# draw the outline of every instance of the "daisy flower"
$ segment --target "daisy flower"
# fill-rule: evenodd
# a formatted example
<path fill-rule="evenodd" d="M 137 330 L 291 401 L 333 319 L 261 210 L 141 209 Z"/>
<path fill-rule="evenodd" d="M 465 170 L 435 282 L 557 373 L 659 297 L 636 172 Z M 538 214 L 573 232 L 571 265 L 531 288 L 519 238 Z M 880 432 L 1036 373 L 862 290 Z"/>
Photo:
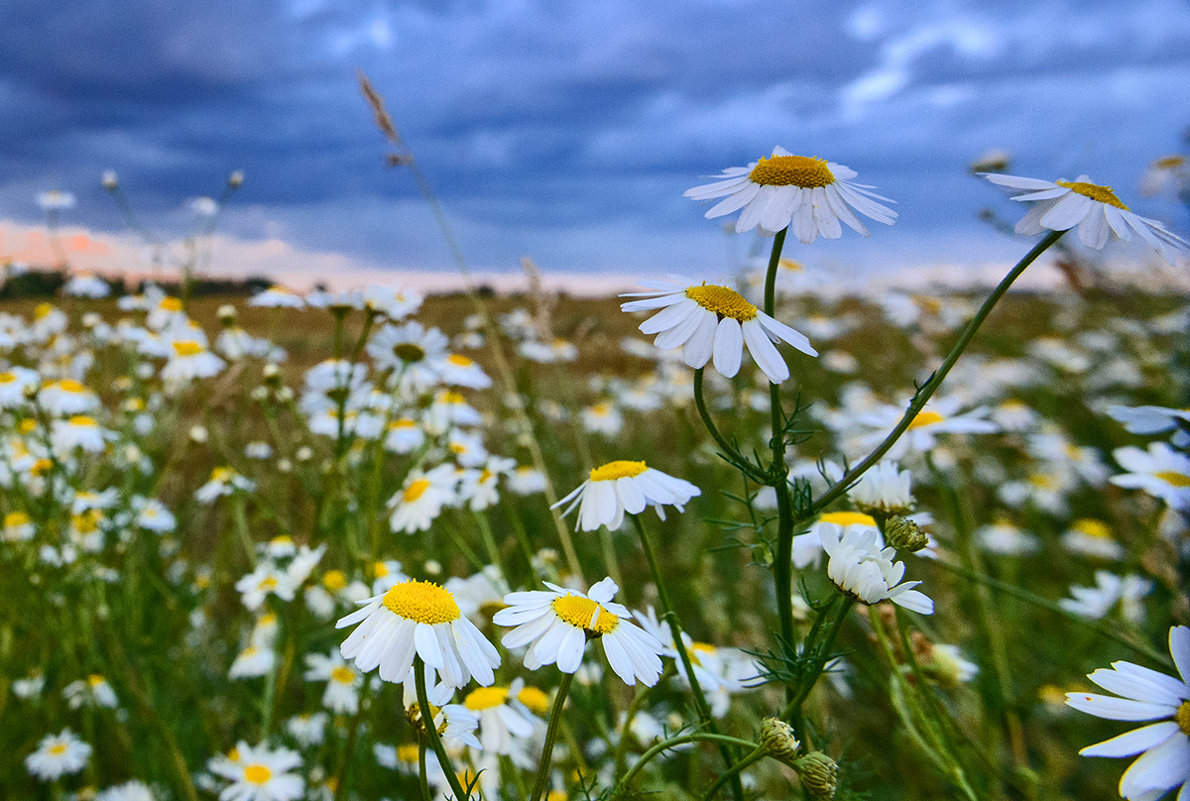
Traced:
<path fill-rule="evenodd" d="M 478 716 L 479 737 L 483 750 L 502 755 L 512 755 L 517 738 L 523 740 L 531 735 L 539 719 L 518 699 L 524 688 L 524 680 L 517 678 L 508 686 L 495 686 L 475 689 L 464 697 L 463 706 Z"/>
<path fill-rule="evenodd" d="M 1111 187 L 1091 183 L 1088 176 L 1083 175 L 1074 181 L 1059 179 L 1055 182 L 1039 179 L 998 174 L 980 173 L 994 184 L 1026 191 L 1011 198 L 1016 201 L 1035 201 L 1036 205 L 1016 224 L 1015 231 L 1020 234 L 1034 235 L 1046 230 L 1065 231 L 1077 226 L 1079 240 L 1086 246 L 1097 250 L 1102 248 L 1112 232 L 1121 240 L 1129 241 L 1133 231 L 1172 265 L 1174 261 L 1173 249 L 1190 247 L 1189 243 L 1170 232 L 1160 222 L 1134 214 L 1114 193 Z"/>
<path fill-rule="evenodd" d="M 894 562 L 895 548 L 880 548 L 877 531 L 873 528 L 844 531 L 841 536 L 829 526 L 820 532 L 823 549 L 829 557 L 828 576 L 839 589 L 861 602 L 869 605 L 888 600 L 906 609 L 923 614 L 933 614 L 934 602 L 922 593 L 914 589 L 921 581 L 901 582 L 905 568 L 903 562 Z"/>
<path fill-rule="evenodd" d="M 494 614 L 493 621 L 496 625 L 515 627 L 501 639 L 508 649 L 529 645 L 524 658 L 525 667 L 533 671 L 543 665 L 556 664 L 559 670 L 573 674 L 580 667 L 587 640 L 600 639 L 612 670 L 630 687 L 639 679 L 645 686 L 653 686 L 659 678 L 662 668 L 660 656 L 664 649 L 662 643 L 631 621 L 632 613 L 626 607 L 611 601 L 619 587 L 610 577 L 591 586 L 589 594 L 571 590 L 546 582 L 549 591 L 512 592 L 504 597 L 507 607 Z"/>
<path fill-rule="evenodd" d="M 706 218 L 711 219 L 743 209 L 735 227 L 736 232 L 745 232 L 757 227 L 767 236 L 789 227 L 802 243 L 811 243 L 820 235 L 827 239 L 838 239 L 841 235 L 840 220 L 861 235 L 868 236 L 868 230 L 854 212 L 890 226 L 899 215 L 877 201 L 894 202 L 871 191 L 872 187 L 850 182 L 858 174 L 849 168 L 823 159 L 794 155 L 779 146 L 774 148 L 772 155 L 743 167 L 728 168 L 719 175 L 716 182 L 688 189 L 683 196 L 696 200 L 725 198 L 706 212 Z"/>
<path fill-rule="evenodd" d="M 340 619 L 336 624 L 337 629 L 361 623 L 342 644 L 340 650 L 345 659 L 355 660 L 356 668 L 365 673 L 379 667 L 380 678 L 385 681 L 404 682 L 417 655 L 428 666 L 437 670 L 446 685 L 456 688 L 465 685 L 473 676 L 480 685 L 489 686 L 494 680 L 493 668 L 499 665 L 500 659 L 496 650 L 461 612 L 452 592 L 434 583 L 411 579 L 393 585 L 386 593 L 368 599 L 362 608 Z"/>
<path fill-rule="evenodd" d="M 1115 661 L 1110 669 L 1102 668 L 1087 675 L 1092 682 L 1116 695 L 1111 696 L 1092 693 L 1072 692 L 1066 694 L 1066 704 L 1082 712 L 1110 720 L 1141 721 L 1158 721 L 1099 743 L 1085 747 L 1079 753 L 1084 756 L 1123 757 L 1141 756 L 1124 771 L 1119 784 L 1119 792 L 1122 798 L 1155 801 L 1169 791 L 1181 787 L 1178 798 L 1184 801 L 1190 794 L 1186 789 L 1190 763 L 1190 683 L 1186 678 L 1190 673 L 1190 628 L 1183 626 L 1171 627 L 1169 638 L 1170 651 L 1179 675 L 1175 678 L 1126 661 Z"/>
<path fill-rule="evenodd" d="M 300 755 L 292 750 L 281 748 L 270 750 L 264 744 L 251 747 L 241 740 L 229 756 L 216 757 L 208 763 L 208 770 L 229 782 L 219 794 L 220 801 L 295 801 L 303 796 L 305 784 L 301 776 L 294 772 L 302 763 Z"/>
<path fill-rule="evenodd" d="M 1070 586 L 1070 597 L 1058 601 L 1059 606 L 1067 611 L 1085 618 L 1095 620 L 1103 618 L 1118 604 L 1125 620 L 1135 624 L 1143 622 L 1144 616 L 1143 598 L 1151 592 L 1153 585 L 1151 581 L 1134 574 L 1120 576 L 1105 570 L 1095 572 L 1095 586 Z"/>
<path fill-rule="evenodd" d="M 621 295 L 640 299 L 622 303 L 621 309 L 627 312 L 660 310 L 641 324 L 638 329 L 646 335 L 657 334 L 654 345 L 663 350 L 682 347 L 682 359 L 689 367 L 700 368 L 712 360 L 716 370 L 727 378 L 733 377 L 739 372 L 744 346 L 772 383 L 780 383 L 789 377 L 789 368 L 772 342 L 783 341 L 809 356 L 818 356 L 807 337 L 768 315 L 729 287 L 704 283 L 696 284 L 690 279 L 675 274 L 667 281 L 640 281 L 647 291 Z"/>
<path fill-rule="evenodd" d="M 249 300 L 248 305 L 257 307 L 278 308 L 282 307 L 300 309 L 304 308 L 306 304 L 302 297 L 282 285 L 273 285 L 255 295 Z"/>
<path fill-rule="evenodd" d="M 1109 480 L 1112 484 L 1127 488 L 1141 489 L 1153 496 L 1162 499 L 1172 507 L 1183 510 L 1190 510 L 1190 458 L 1176 451 L 1165 443 L 1157 442 L 1149 444 L 1147 452 L 1131 446 L 1118 448 L 1113 451 L 1113 458 L 1128 473 L 1112 476 Z"/>
<path fill-rule="evenodd" d="M 390 510 L 390 528 L 395 532 L 412 533 L 429 529 L 444 507 L 453 503 L 457 494 L 457 477 L 454 465 L 444 464 L 425 472 L 416 471 L 407 478 L 402 489 L 389 498 L 387 504 Z"/>
<path fill-rule="evenodd" d="M 590 470 L 589 479 L 556 503 L 551 508 L 569 504 L 562 513 L 565 517 L 578 505 L 578 531 L 593 531 L 604 525 L 613 530 L 619 528 L 623 521 L 625 512 L 638 515 L 650 504 L 664 520 L 663 505 L 673 505 L 681 512 L 690 499 L 701 494 L 700 488 L 691 483 L 648 467 L 644 461 L 617 460 Z"/>
<path fill-rule="evenodd" d="M 92 751 L 92 746 L 76 737 L 69 728 L 56 735 L 48 735 L 39 742 L 37 749 L 26 757 L 25 764 L 30 774 L 44 781 L 53 781 L 67 774 L 77 773 L 85 767 Z"/>
<path fill-rule="evenodd" d="M 323 706 L 338 714 L 355 714 L 359 707 L 359 691 L 363 678 L 357 671 L 348 664 L 338 652 L 332 650 L 329 654 L 313 653 L 305 655 L 306 670 L 303 677 L 307 681 L 323 681 L 327 682 L 322 699 Z"/>
<path fill-rule="evenodd" d="M 1180 409 L 1150 405 L 1131 407 L 1118 405 L 1107 408 L 1107 414 L 1124 425 L 1125 429 L 1131 433 L 1145 435 L 1163 433 L 1171 430 L 1175 431 L 1173 442 L 1175 446 L 1184 448 L 1190 444 L 1190 409 Z"/>

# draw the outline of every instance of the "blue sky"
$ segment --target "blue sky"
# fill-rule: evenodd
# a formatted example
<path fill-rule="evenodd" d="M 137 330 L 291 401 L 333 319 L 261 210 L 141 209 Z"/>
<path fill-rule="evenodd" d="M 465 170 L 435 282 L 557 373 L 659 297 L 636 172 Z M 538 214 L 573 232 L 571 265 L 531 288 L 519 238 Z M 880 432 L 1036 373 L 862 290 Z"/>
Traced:
<path fill-rule="evenodd" d="M 729 236 L 681 193 L 722 168 L 749 163 L 777 146 L 846 164 L 900 205 L 897 226 L 789 251 L 794 257 L 873 270 L 922 260 L 963 262 L 1016 257 L 1023 248 L 975 220 L 983 205 L 1012 211 L 995 190 L 964 172 L 971 159 L 994 147 L 1014 154 L 1014 172 L 1045 178 L 1089 176 L 1113 187 L 1137 212 L 1162 219 L 1186 236 L 1190 215 L 1171 199 L 1138 197 L 1136 184 L 1149 160 L 1180 149 L 1190 115 L 1190 3 L 1185 0 L 960 3 L 925 0 L 770 2 L 742 0 L 494 0 L 296 0 L 123 1 L 101 16 L 93 2 L 8 0 L 0 8 L 5 41 L 0 64 L 0 218 L 29 223 L 41 218 L 34 195 L 45 188 L 72 191 L 80 202 L 63 220 L 100 231 L 121 231 L 119 213 L 99 185 L 100 172 L 110 167 L 151 226 L 170 236 L 186 232 L 186 199 L 219 192 L 229 171 L 243 168 L 247 182 L 224 216 L 224 231 L 244 240 L 282 238 L 299 248 L 341 254 L 356 264 L 451 269 L 449 253 L 407 173 L 384 168 L 385 145 L 354 82 L 357 68 L 370 76 L 442 202 L 475 269 L 512 269 L 527 254 L 549 271 L 715 274 L 758 245 L 750 236 Z"/>

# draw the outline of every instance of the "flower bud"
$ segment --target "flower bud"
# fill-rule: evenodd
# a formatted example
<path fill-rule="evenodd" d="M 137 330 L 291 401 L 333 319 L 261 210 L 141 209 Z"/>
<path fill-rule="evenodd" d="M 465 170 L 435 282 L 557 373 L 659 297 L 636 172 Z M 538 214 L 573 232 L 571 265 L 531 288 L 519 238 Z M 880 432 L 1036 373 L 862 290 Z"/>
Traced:
<path fill-rule="evenodd" d="M 119 185 L 118 175 L 115 170 L 109 169 L 102 173 L 101 183 L 103 188 L 109 191 L 113 191 L 117 189 Z"/>
<path fill-rule="evenodd" d="M 231 188 L 238 188 L 243 184 L 244 178 L 244 174 L 242 170 L 235 170 L 228 176 L 228 186 Z"/>
<path fill-rule="evenodd" d="M 928 545 L 928 535 L 911 519 L 899 516 L 894 516 L 888 520 L 885 526 L 884 533 L 885 542 L 899 551 L 917 552 Z"/>
<path fill-rule="evenodd" d="M 765 718 L 762 724 L 760 740 L 769 755 L 791 767 L 796 767 L 800 743 L 797 739 L 791 726 L 784 722 L 775 718 Z"/>
<path fill-rule="evenodd" d="M 834 797 L 837 784 L 837 764 L 829 757 L 822 752 L 814 751 L 798 759 L 793 766 L 797 772 L 802 783 L 812 798 L 818 801 L 828 801 Z"/>

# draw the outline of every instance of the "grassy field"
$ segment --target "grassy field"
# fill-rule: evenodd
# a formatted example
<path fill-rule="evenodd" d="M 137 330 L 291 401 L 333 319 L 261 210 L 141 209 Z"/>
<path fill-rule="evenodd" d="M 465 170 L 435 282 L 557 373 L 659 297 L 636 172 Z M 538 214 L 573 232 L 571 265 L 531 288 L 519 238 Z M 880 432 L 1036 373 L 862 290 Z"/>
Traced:
<path fill-rule="evenodd" d="M 231 782 L 256 787 L 236 744 L 297 753 L 292 772 L 307 798 L 418 798 L 418 749 L 433 746 L 400 686 L 370 673 L 319 674 L 310 655 L 333 656 L 350 631 L 334 628 L 359 598 L 383 593 L 397 576 L 449 583 L 464 613 L 501 653 L 495 686 L 540 689 L 499 701 L 533 725 L 501 751 L 446 741 L 453 762 L 489 800 L 529 798 L 553 697 L 565 676 L 551 664 L 531 671 L 491 619 L 508 591 L 544 589 L 543 579 L 583 591 L 608 575 L 620 586 L 615 600 L 636 611 L 661 607 L 661 594 L 633 525 L 583 532 L 548 508 L 605 463 L 636 459 L 700 489 L 682 511 L 640 515 L 677 613 L 716 709 L 703 724 L 671 636 L 655 686 L 625 686 L 591 641 L 561 715 L 548 784 L 552 798 L 701 798 L 745 745 L 703 740 L 654 754 L 648 749 L 668 736 L 711 733 L 760 744 L 762 721 L 793 708 L 801 755 L 819 752 L 837 764 L 836 798 L 1114 799 L 1122 762 L 1078 757 L 1079 748 L 1133 728 L 1069 709 L 1063 693 L 1095 689 L 1084 676 L 1121 658 L 1172 674 L 1166 643 L 1171 625 L 1187 623 L 1186 519 L 1149 494 L 1108 482 L 1125 471 L 1112 453 L 1167 436 L 1132 434 L 1106 411 L 1115 405 L 1186 407 L 1186 298 L 1010 294 L 995 310 L 895 456 L 912 478 L 913 516 L 932 537 L 927 552 L 897 554 L 935 609 L 930 616 L 839 595 L 821 558 L 794 571 L 796 644 L 781 642 L 773 574 L 780 547 L 771 494 L 728 463 L 700 420 L 691 389 L 693 371 L 654 348 L 615 299 L 500 297 L 483 300 L 489 329 L 468 296 L 432 297 L 406 317 L 451 338 L 450 352 L 472 359 L 493 381 L 484 389 L 437 379 L 413 386 L 367 347 L 395 320 L 354 310 L 338 319 L 326 309 L 254 308 L 238 298 L 202 297 L 156 328 L 150 311 L 121 311 L 114 300 L 61 299 L 62 324 L 46 323 L 56 312 L 22 301 L 0 308 L 6 367 L 35 370 L 28 392 L 0 396 L 5 534 L 0 564 L 0 797 L 83 798 L 137 780 L 156 798 L 213 798 Z M 819 359 L 782 348 L 793 376 L 778 392 L 789 421 L 791 489 L 808 503 L 876 444 L 945 355 L 982 297 L 900 297 L 881 300 L 782 298 L 778 318 L 809 335 Z M 706 406 L 726 441 L 745 457 L 771 451 L 770 384 L 748 363 L 733 381 L 706 370 Z M 226 357 L 212 376 L 169 381 L 165 369 L 182 351 L 155 356 L 144 332 L 219 353 L 220 306 L 235 306 L 237 326 L 283 350 L 286 358 Z M 768 799 L 812 797 L 814 776 L 775 757 L 753 762 L 719 794 Z M 391 518 L 423 474 L 451 464 L 459 477 L 424 531 L 394 531 Z M 26 761 L 44 739 L 67 728 L 92 747 L 81 767 L 41 780 Z M 47 385 L 70 377 L 95 392 L 95 402 L 55 413 Z M 309 376 L 334 356 L 360 365 L 356 382 L 315 386 Z M 209 501 L 195 494 L 226 467 L 252 483 Z M 63 421 L 83 415 L 104 432 L 101 446 L 74 445 Z M 515 470 L 496 456 L 542 472 L 546 489 L 515 490 Z M 384 445 L 398 419 L 425 439 L 404 452 Z M 456 690 L 452 701 L 475 714 L 489 709 L 473 683 Z M 147 499 L 158 500 L 175 524 L 154 532 L 142 517 Z M 929 422 L 982 421 L 977 431 L 926 436 Z M 1096 610 L 1060 603 L 1099 581 Z M 499 491 L 482 505 L 464 487 L 487 480 Z M 845 494 L 825 514 L 861 511 Z M 805 680 L 816 656 L 829 667 L 819 681 Z M 565 358 L 534 362 L 530 343 Z M 790 706 L 787 687 L 806 687 L 805 703 Z M 450 793 L 432 765 L 427 783 Z"/>

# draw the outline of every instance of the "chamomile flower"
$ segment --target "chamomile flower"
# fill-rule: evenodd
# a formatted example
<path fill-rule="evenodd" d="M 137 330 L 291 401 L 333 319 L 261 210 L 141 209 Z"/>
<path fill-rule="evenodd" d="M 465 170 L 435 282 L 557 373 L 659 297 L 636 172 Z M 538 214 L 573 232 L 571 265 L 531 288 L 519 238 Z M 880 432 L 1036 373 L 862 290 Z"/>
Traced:
<path fill-rule="evenodd" d="M 877 542 L 883 545 L 875 518 L 866 513 L 850 511 L 825 512 L 813 523 L 805 533 L 794 536 L 792 543 L 792 556 L 794 566 L 799 569 L 818 565 L 823 554 L 822 535 L 828 528 L 836 539 L 847 532 L 859 532 L 870 531 L 875 532 Z"/>
<path fill-rule="evenodd" d="M 890 226 L 899 215 L 877 201 L 894 202 L 873 192 L 872 187 L 851 182 L 858 174 L 847 167 L 824 159 L 794 155 L 780 146 L 774 148 L 772 155 L 743 167 L 728 168 L 719 175 L 716 182 L 691 188 L 683 195 L 695 200 L 723 199 L 705 213 L 708 220 L 743 209 L 735 225 L 736 232 L 741 233 L 758 227 L 763 234 L 772 235 L 788 227 L 802 243 L 811 243 L 820 235 L 827 239 L 838 239 L 842 234 L 841 221 L 863 236 L 869 233 L 855 212 Z"/>
<path fill-rule="evenodd" d="M 451 687 L 463 687 L 473 676 L 480 685 L 489 686 L 494 680 L 493 668 L 500 664 L 499 654 L 474 625 L 464 616 L 450 591 L 434 583 L 411 579 L 393 585 L 387 592 L 367 600 L 362 608 L 340 619 L 335 628 L 360 624 L 343 643 L 340 650 L 346 659 L 355 661 L 356 668 L 365 673 L 379 667 L 380 678 L 385 681 L 402 682 L 408 677 L 416 655 L 438 672 L 444 684 Z"/>
<path fill-rule="evenodd" d="M 241 740 L 230 756 L 217 757 L 208 763 L 208 770 L 229 782 L 219 794 L 220 801 L 295 801 L 302 796 L 305 790 L 305 781 L 296 771 L 302 764 L 300 754 L 286 748 L 270 749 L 263 744 L 251 747 Z"/>
<path fill-rule="evenodd" d="M 300 309 L 305 307 L 305 302 L 301 296 L 281 285 L 273 285 L 253 296 L 249 301 L 250 306 L 273 308 L 278 308 L 282 307 Z"/>
<path fill-rule="evenodd" d="M 1091 518 L 1080 518 L 1072 522 L 1070 528 L 1062 536 L 1062 544 L 1070 552 L 1101 559 L 1117 561 L 1123 558 L 1126 552 L 1123 546 L 1114 538 L 1111 528 L 1103 521 Z"/>
<path fill-rule="evenodd" d="M 411 533 L 427 530 L 440 513 L 443 507 L 454 502 L 456 496 L 457 480 L 455 468 L 449 464 L 443 464 L 425 472 L 417 471 L 407 478 L 402 489 L 389 498 L 388 506 L 391 510 L 390 527 L 395 532 Z"/>
<path fill-rule="evenodd" d="M 823 549 L 829 557 L 828 576 L 839 589 L 867 605 L 889 600 L 902 607 L 923 614 L 933 614 L 934 602 L 921 592 L 914 589 L 921 581 L 901 582 L 905 568 L 903 562 L 894 562 L 895 548 L 881 548 L 878 542 L 878 533 L 875 529 L 852 530 L 840 534 L 829 528 L 824 528 L 820 534 Z"/>
<path fill-rule="evenodd" d="M 508 686 L 496 686 L 477 688 L 464 697 L 463 706 L 478 716 L 479 737 L 483 750 L 502 755 L 512 755 L 517 738 L 523 740 L 531 735 L 539 719 L 518 699 L 524 688 L 524 680 L 517 678 Z"/>
<path fill-rule="evenodd" d="M 734 377 L 739 371 L 745 346 L 762 371 L 772 383 L 780 383 L 789 377 L 789 368 L 773 343 L 783 341 L 809 356 L 818 356 L 807 337 L 765 313 L 729 287 L 704 283 L 696 284 L 690 279 L 675 275 L 668 281 L 640 281 L 647 291 L 622 294 L 640 299 L 622 303 L 621 309 L 627 312 L 660 310 L 641 324 L 638 329 L 646 335 L 657 334 L 654 345 L 663 350 L 681 347 L 683 361 L 690 367 L 703 368 L 710 360 L 718 372 L 726 377 Z"/>
<path fill-rule="evenodd" d="M 578 531 L 593 531 L 604 525 L 613 530 L 622 525 L 625 513 L 638 514 L 651 505 L 664 520 L 663 505 L 673 505 L 683 512 L 685 503 L 702 492 L 693 484 L 648 467 L 644 461 L 617 460 L 590 470 L 589 479 L 556 503 L 551 508 L 569 504 L 561 514 L 566 515 L 578 506 Z"/>
<path fill-rule="evenodd" d="M 1151 592 L 1153 585 L 1151 581 L 1134 574 L 1122 576 L 1103 570 L 1095 572 L 1095 586 L 1070 586 L 1070 598 L 1061 599 L 1057 604 L 1067 611 L 1085 618 L 1096 620 L 1102 618 L 1118 605 L 1125 620 L 1135 624 L 1142 622 L 1144 618 L 1143 598 Z"/>
<path fill-rule="evenodd" d="M 1124 425 L 1125 429 L 1131 433 L 1143 435 L 1151 435 L 1174 430 L 1173 445 L 1184 448 L 1190 444 L 1190 409 L 1181 409 L 1149 405 L 1135 407 L 1113 406 L 1108 408 L 1106 413 Z"/>
<path fill-rule="evenodd" d="M 354 668 L 336 651 L 332 650 L 329 654 L 313 653 L 305 655 L 306 670 L 303 677 L 307 681 L 326 681 L 326 686 L 322 699 L 323 706 L 338 714 L 355 714 L 359 708 L 359 690 L 364 677 Z"/>
<path fill-rule="evenodd" d="M 556 664 L 559 670 L 572 674 L 579 670 L 587 640 L 600 639 L 612 670 L 630 687 L 638 680 L 647 686 L 653 686 L 659 678 L 662 668 L 660 656 L 664 649 L 662 643 L 631 621 L 632 612 L 611 600 L 619 588 L 611 578 L 606 578 L 591 587 L 587 594 L 545 582 L 550 591 L 513 592 L 504 597 L 507 607 L 494 614 L 493 621 L 496 625 L 515 627 L 502 638 L 502 644 L 511 649 L 529 645 L 524 658 L 526 669 L 535 670 L 543 665 Z"/>
<path fill-rule="evenodd" d="M 1131 721 L 1158 721 L 1082 749 L 1079 755 L 1121 758 L 1141 755 L 1124 772 L 1119 783 L 1119 794 L 1126 799 L 1155 801 L 1169 791 L 1180 787 L 1179 799 L 1186 799 L 1190 764 L 1190 680 L 1190 627 L 1176 626 L 1170 629 L 1169 648 L 1179 675 L 1174 677 L 1125 661 L 1115 661 L 1110 669 L 1102 668 L 1087 675 L 1091 681 L 1115 696 L 1078 692 L 1066 693 L 1066 703 L 1075 709 L 1104 719 Z"/>
<path fill-rule="evenodd" d="M 1189 248 L 1190 244 L 1167 230 L 1160 222 L 1137 215 L 1118 199 L 1110 187 L 1091 183 L 1088 176 L 1083 175 L 1074 181 L 1060 179 L 1055 182 L 1016 176 L 982 173 L 983 177 L 995 184 L 1025 191 L 1011 200 L 1036 203 L 1016 225 L 1015 230 L 1019 234 L 1034 235 L 1046 230 L 1065 231 L 1077 226 L 1079 240 L 1086 246 L 1097 250 L 1103 247 L 1112 232 L 1121 240 L 1130 241 L 1133 232 L 1169 262 L 1173 264 L 1175 248 Z"/>
<path fill-rule="evenodd" d="M 85 767 L 91 755 L 92 746 L 76 737 L 69 728 L 56 735 L 48 735 L 39 742 L 37 749 L 26 757 L 25 764 L 30 774 L 44 781 L 53 781 L 67 774 L 77 773 Z"/>
<path fill-rule="evenodd" d="M 1149 444 L 1147 452 L 1131 446 L 1118 448 L 1113 451 L 1113 458 L 1127 473 L 1110 477 L 1110 483 L 1127 488 L 1140 489 L 1155 497 L 1162 499 L 1172 507 L 1183 510 L 1190 510 L 1190 457 L 1176 451 L 1165 443 L 1155 442 Z"/>

